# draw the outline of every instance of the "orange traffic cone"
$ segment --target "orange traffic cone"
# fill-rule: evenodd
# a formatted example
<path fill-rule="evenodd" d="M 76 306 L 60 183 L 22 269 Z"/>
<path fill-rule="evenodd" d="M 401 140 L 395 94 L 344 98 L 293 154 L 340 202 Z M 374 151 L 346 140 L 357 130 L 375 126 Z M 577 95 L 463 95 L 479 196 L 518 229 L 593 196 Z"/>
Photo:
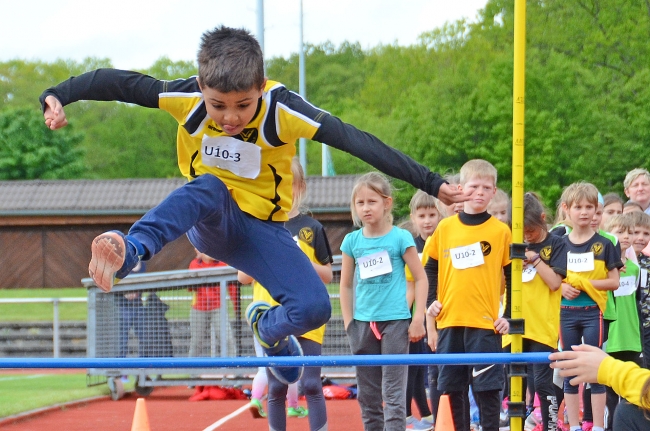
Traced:
<path fill-rule="evenodd" d="M 438 412 L 436 417 L 435 426 L 435 431 L 455 431 L 455 428 L 451 411 L 450 403 L 449 399 L 449 395 L 441 395 L 439 401 L 439 405 Z"/>
<path fill-rule="evenodd" d="M 146 407 L 144 398 L 138 398 L 136 402 L 136 406 L 131 431 L 150 431 L 149 421 Z"/>

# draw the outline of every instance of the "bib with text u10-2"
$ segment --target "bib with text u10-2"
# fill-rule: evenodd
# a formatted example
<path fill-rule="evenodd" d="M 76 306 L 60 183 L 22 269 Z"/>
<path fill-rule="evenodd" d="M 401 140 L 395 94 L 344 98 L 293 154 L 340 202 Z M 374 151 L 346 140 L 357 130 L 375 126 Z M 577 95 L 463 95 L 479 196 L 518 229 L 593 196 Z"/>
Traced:
<path fill-rule="evenodd" d="M 361 279 L 367 279 L 392 272 L 392 266 L 388 252 L 385 250 L 381 250 L 381 251 L 357 258 L 357 262 L 359 269 L 359 275 Z"/>

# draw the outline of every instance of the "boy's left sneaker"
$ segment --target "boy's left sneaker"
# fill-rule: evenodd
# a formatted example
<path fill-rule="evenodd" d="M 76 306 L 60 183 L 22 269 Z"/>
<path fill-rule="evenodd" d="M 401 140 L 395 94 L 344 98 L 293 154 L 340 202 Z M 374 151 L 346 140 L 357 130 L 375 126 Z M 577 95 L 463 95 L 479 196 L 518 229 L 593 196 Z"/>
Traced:
<path fill-rule="evenodd" d="M 137 265 L 144 254 L 144 248 L 138 240 L 119 231 L 108 231 L 94 238 L 91 247 L 92 256 L 89 266 L 89 274 L 97 286 L 105 292 L 110 292 L 114 284 L 118 282 L 129 274 Z"/>
<path fill-rule="evenodd" d="M 264 301 L 255 301 L 248 306 L 245 313 L 247 321 L 249 324 L 254 335 L 260 343 L 266 356 L 303 356 L 303 351 L 296 337 L 292 335 L 288 336 L 272 345 L 266 342 L 260 337 L 258 329 L 258 322 L 262 315 L 272 307 Z M 301 378 L 303 371 L 303 366 L 276 366 L 274 367 L 268 367 L 272 374 L 281 382 L 288 385 L 297 382 Z"/>
<path fill-rule="evenodd" d="M 419 431 L 431 431 L 433 428 L 433 426 L 427 423 L 423 422 L 412 416 L 410 416 L 406 418 L 406 431 L 414 430 Z"/>
<path fill-rule="evenodd" d="M 298 407 L 288 407 L 287 411 L 287 415 L 288 417 L 292 417 L 303 418 L 308 416 L 308 410 L 300 406 L 296 406 Z"/>

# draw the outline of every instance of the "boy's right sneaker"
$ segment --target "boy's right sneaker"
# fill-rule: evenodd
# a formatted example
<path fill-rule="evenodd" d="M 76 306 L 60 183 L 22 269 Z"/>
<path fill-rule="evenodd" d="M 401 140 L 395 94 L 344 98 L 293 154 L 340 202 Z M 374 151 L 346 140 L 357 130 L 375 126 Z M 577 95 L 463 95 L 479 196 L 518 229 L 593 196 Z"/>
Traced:
<path fill-rule="evenodd" d="M 260 400 L 259 400 L 255 398 L 251 398 L 249 405 L 249 410 L 254 418 L 265 418 L 267 415 L 264 410 Z"/>
<path fill-rule="evenodd" d="M 132 269 L 136 267 L 144 254 L 144 247 L 134 238 L 130 236 L 125 236 L 121 231 L 110 231 L 97 236 L 93 241 L 91 247 L 92 256 L 89 266 L 89 274 L 97 286 L 105 292 L 109 292 L 115 284 L 128 275 Z"/>
<path fill-rule="evenodd" d="M 261 316 L 272 307 L 264 301 L 255 301 L 248 306 L 245 313 L 247 321 L 249 324 L 254 335 L 262 347 L 266 356 L 303 356 L 303 351 L 296 337 L 292 335 L 288 336 L 272 345 L 268 344 L 260 337 L 257 324 Z M 303 371 L 303 366 L 276 366 L 274 367 L 268 367 L 272 374 L 281 382 L 288 385 L 297 382 L 301 378 Z"/>

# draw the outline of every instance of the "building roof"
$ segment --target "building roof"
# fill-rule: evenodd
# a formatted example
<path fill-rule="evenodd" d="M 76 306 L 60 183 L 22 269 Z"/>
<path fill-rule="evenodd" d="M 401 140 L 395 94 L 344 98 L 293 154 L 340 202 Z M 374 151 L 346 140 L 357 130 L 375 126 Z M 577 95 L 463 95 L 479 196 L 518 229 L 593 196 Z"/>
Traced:
<path fill-rule="evenodd" d="M 142 214 L 157 205 L 172 191 L 186 183 L 184 178 L 173 178 L 169 179 L 125 179 L 103 180 L 46 180 L 0 181 L 0 216 L 33 215 L 94 215 L 117 214 Z M 350 197 L 357 175 L 341 175 L 332 177 L 308 177 L 305 204 L 312 212 L 349 212 Z"/>

